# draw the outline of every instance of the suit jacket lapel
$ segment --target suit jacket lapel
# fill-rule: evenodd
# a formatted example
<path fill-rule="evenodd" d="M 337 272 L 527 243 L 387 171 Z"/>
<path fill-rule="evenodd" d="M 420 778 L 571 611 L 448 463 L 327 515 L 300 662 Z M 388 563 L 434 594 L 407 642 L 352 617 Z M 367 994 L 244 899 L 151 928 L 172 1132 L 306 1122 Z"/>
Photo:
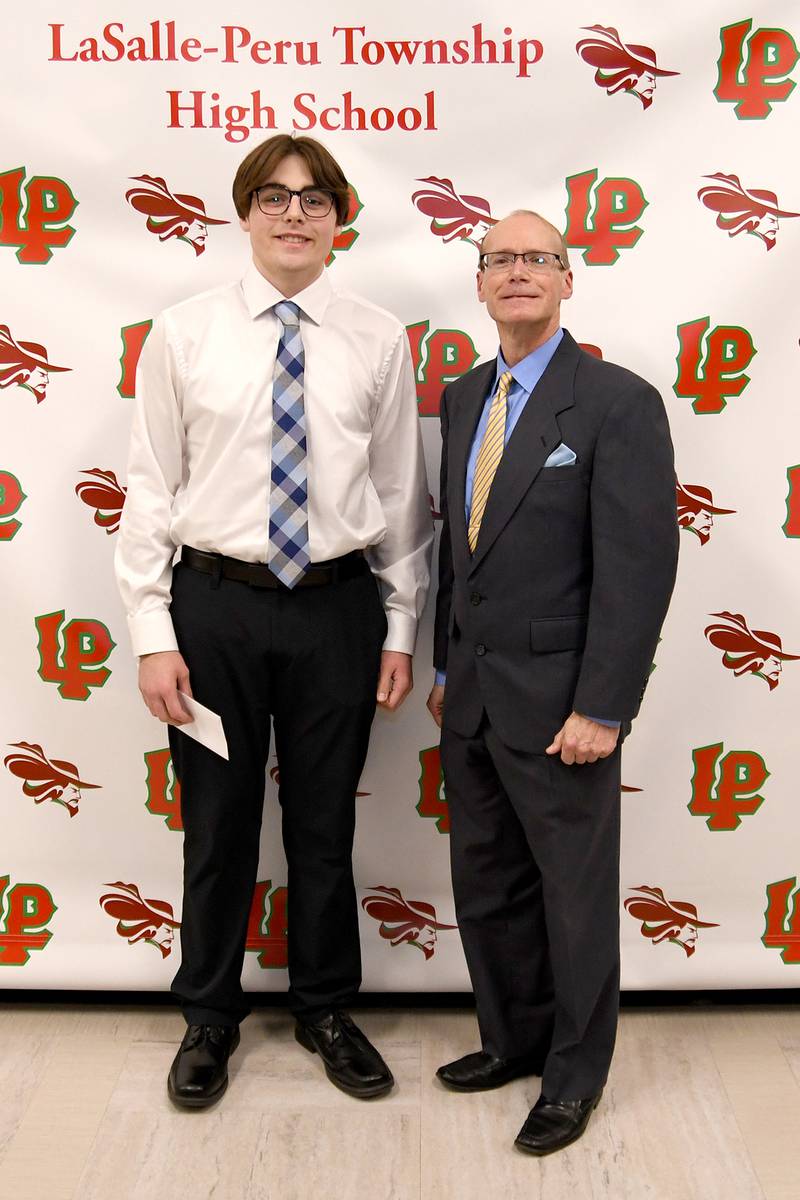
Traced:
<path fill-rule="evenodd" d="M 457 412 L 450 413 L 450 437 L 448 449 L 448 488 L 450 495 L 451 542 L 454 552 L 465 553 L 469 556 L 465 515 L 465 496 L 467 467 L 471 446 L 483 406 L 494 380 L 497 364 L 496 359 L 477 367 L 466 382 L 459 400 Z"/>
<path fill-rule="evenodd" d="M 581 351 L 566 330 L 562 340 L 519 418 L 505 449 L 492 484 L 480 530 L 475 553 L 471 560 L 470 571 L 477 567 L 518 506 L 551 453 L 562 440 L 556 414 L 574 405 L 574 378 Z M 461 479 L 462 495 L 465 484 L 465 472 Z"/>

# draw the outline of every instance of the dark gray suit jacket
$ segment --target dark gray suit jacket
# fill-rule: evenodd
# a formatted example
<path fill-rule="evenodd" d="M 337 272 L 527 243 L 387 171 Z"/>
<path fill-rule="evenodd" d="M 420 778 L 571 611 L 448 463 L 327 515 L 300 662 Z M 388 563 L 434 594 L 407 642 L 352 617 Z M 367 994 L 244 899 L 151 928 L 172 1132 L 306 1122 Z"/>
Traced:
<path fill-rule="evenodd" d="M 466 737 L 476 733 L 484 711 L 501 741 L 517 749 L 541 754 L 572 710 L 629 724 L 639 710 L 675 579 L 678 546 L 673 455 L 666 413 L 658 391 L 633 373 L 583 352 L 567 331 L 512 432 L 493 482 L 474 555 L 469 552 L 464 508 L 467 461 L 477 422 L 497 369 L 495 360 L 477 367 L 444 389 L 441 408 L 443 441 L 440 504 L 443 513 L 434 650 L 435 667 L 447 671 L 443 725 Z M 576 465 L 544 468 L 545 459 L 563 442 L 578 455 Z"/>

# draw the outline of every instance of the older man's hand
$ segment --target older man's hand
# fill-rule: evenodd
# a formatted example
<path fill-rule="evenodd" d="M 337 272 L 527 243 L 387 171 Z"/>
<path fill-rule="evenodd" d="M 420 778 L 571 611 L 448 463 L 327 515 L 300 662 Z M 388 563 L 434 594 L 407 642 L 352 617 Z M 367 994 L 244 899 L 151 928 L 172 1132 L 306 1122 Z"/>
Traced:
<path fill-rule="evenodd" d="M 605 726 L 577 713 L 573 712 L 555 736 L 551 745 L 546 748 L 546 753 L 550 755 L 560 754 L 561 760 L 567 765 L 591 763 L 609 756 L 615 749 L 619 735 L 619 728 Z"/>

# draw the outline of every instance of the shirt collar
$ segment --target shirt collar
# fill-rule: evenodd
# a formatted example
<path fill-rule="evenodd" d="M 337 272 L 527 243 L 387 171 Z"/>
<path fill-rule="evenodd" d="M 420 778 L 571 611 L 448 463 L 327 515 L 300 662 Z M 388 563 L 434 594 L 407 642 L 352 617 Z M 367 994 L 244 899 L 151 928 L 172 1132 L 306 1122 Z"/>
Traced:
<path fill-rule="evenodd" d="M 246 271 L 241 283 L 245 304 L 252 319 L 254 319 L 280 301 L 287 298 L 268 280 L 264 277 L 252 261 Z M 327 269 L 323 268 L 321 275 L 304 289 L 290 298 L 293 303 L 297 304 L 303 314 L 316 324 L 321 324 L 332 293 L 332 286 Z"/>
<path fill-rule="evenodd" d="M 510 370 L 514 381 L 525 391 L 530 393 L 538 382 L 561 341 L 563 337 L 563 329 L 559 328 L 549 339 L 530 353 L 512 368 L 507 365 L 502 354 L 502 350 L 498 348 L 495 388 L 499 379 L 503 372 Z"/>

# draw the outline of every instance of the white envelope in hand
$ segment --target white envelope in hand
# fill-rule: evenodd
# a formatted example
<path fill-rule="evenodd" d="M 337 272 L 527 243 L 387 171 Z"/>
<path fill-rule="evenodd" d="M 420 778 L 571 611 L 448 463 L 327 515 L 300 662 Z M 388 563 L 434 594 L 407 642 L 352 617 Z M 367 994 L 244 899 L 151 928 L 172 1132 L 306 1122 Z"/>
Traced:
<path fill-rule="evenodd" d="M 229 760 L 229 756 L 226 738 L 220 716 L 179 690 L 182 703 L 192 718 L 191 722 L 177 726 L 180 730 L 226 760 Z"/>

